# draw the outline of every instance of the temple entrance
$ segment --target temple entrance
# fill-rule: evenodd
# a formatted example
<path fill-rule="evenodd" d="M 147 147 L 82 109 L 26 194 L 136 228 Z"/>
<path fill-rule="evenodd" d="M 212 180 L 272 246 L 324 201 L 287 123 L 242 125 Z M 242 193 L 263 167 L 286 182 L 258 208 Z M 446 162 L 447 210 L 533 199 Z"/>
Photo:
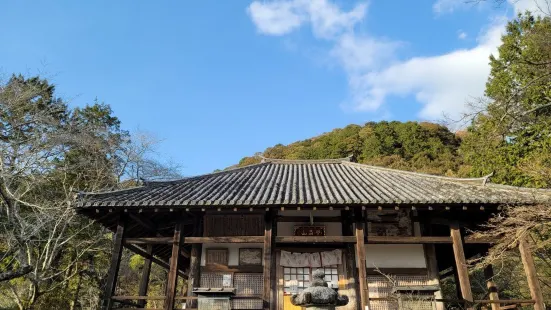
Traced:
<path fill-rule="evenodd" d="M 313 272 L 318 269 L 324 270 L 325 276 L 328 286 L 339 291 L 339 279 L 344 278 L 344 271 L 342 263 L 342 250 L 297 249 L 293 251 L 309 251 L 307 252 L 288 252 L 283 250 L 278 253 L 278 260 L 277 272 L 281 280 L 278 289 L 279 300 L 283 305 L 283 310 L 299 310 L 304 308 L 292 305 L 290 300 L 291 295 L 301 293 L 305 288 L 309 287 Z M 328 265 L 323 263 L 323 258 L 334 264 Z"/>

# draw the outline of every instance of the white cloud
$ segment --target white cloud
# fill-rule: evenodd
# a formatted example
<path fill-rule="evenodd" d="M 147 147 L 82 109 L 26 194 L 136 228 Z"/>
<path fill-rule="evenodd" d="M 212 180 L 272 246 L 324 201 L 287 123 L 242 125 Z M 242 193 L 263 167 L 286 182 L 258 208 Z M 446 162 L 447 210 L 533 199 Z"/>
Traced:
<path fill-rule="evenodd" d="M 495 53 L 500 41 L 503 24 L 497 24 L 492 27 L 479 38 L 479 44 L 471 49 L 458 50 L 442 55 L 430 57 L 417 57 L 390 66 L 381 71 L 371 72 L 353 78 L 351 84 L 358 95 L 355 99 L 357 110 L 374 110 L 380 107 L 388 96 L 403 96 L 414 95 L 417 101 L 424 104 L 419 116 L 430 119 L 442 117 L 443 112 L 456 117 L 465 108 L 465 104 L 470 98 L 482 96 L 489 71 L 488 58 L 491 53 Z"/>
<path fill-rule="evenodd" d="M 334 56 L 349 74 L 356 74 L 378 68 L 386 64 L 394 58 L 394 52 L 401 44 L 400 42 L 390 41 L 366 36 L 362 36 L 352 33 L 346 33 L 337 39 L 330 53 Z"/>
<path fill-rule="evenodd" d="M 458 8 L 465 6 L 465 1 L 463 0 L 437 0 L 433 5 L 433 12 L 437 13 L 438 14 L 451 13 L 453 12 Z"/>
<path fill-rule="evenodd" d="M 298 13 L 292 2 L 282 2 L 266 3 L 253 2 L 249 7 L 248 10 L 259 32 L 272 35 L 282 35 L 288 33 L 301 26 L 304 20 L 304 16 L 299 12 Z"/>
<path fill-rule="evenodd" d="M 467 33 L 461 30 L 459 31 L 458 32 L 458 37 L 461 41 L 462 40 L 466 39 L 468 35 L 467 34 Z"/>
<path fill-rule="evenodd" d="M 347 13 L 327 0 L 278 0 L 274 2 L 253 2 L 247 10 L 259 32 L 268 35 L 281 36 L 307 25 L 311 26 L 314 37 L 327 41 L 332 45 L 329 53 L 347 74 L 350 94 L 344 105 L 348 109 L 359 111 L 381 112 L 388 98 L 395 96 L 402 97 L 413 96 L 418 103 L 423 104 L 418 116 L 427 119 L 441 118 L 444 112 L 452 117 L 457 117 L 465 108 L 465 103 L 472 98 L 482 96 L 489 71 L 488 56 L 495 51 L 500 42 L 501 33 L 504 28 L 503 22 L 493 25 L 479 37 L 477 46 L 470 49 L 457 50 L 441 55 L 411 58 L 403 61 L 396 61 L 395 50 L 402 45 L 397 41 L 386 40 L 356 31 L 355 26 L 365 18 L 367 4 L 359 4 Z"/>
<path fill-rule="evenodd" d="M 524 13 L 525 11 L 529 11 L 537 15 L 541 14 L 548 15 L 551 13 L 551 1 L 547 0 L 508 0 L 508 3 L 514 7 L 515 13 Z"/>
<path fill-rule="evenodd" d="M 353 26 L 364 18 L 367 8 L 367 4 L 363 3 L 358 4 L 350 12 L 342 12 L 339 7 L 326 0 L 280 0 L 272 2 L 262 2 L 254 1 L 248 8 L 248 12 L 260 33 L 271 35 L 283 35 L 291 32 L 307 22 L 311 24 L 314 34 L 320 38 L 332 38 L 344 31 L 349 31 Z"/>

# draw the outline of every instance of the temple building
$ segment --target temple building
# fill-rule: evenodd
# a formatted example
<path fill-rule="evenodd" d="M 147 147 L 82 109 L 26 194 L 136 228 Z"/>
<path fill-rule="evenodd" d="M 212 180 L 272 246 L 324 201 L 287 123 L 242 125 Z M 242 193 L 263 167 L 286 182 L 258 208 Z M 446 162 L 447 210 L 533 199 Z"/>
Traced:
<path fill-rule="evenodd" d="M 78 213 L 96 220 L 114 233 L 114 245 L 102 309 L 148 309 L 146 300 L 163 300 L 165 309 L 301 309 L 290 302 L 291 296 L 308 287 L 314 270 L 323 269 L 329 286 L 349 298 L 348 304 L 339 309 L 381 310 L 402 308 L 399 303 L 416 302 L 407 309 L 442 309 L 454 303 L 468 309 L 480 305 L 497 310 L 511 304 L 531 305 L 538 310 L 544 310 L 542 293 L 537 280 L 530 249 L 523 240 L 519 245 L 532 299 L 509 301 L 499 299 L 499 290 L 491 280 L 491 265 L 487 270 L 489 292 L 485 300 L 474 300 L 466 260 L 486 252 L 492 240 L 475 239 L 467 233 L 486 221 L 504 206 L 527 205 L 551 202 L 551 191 L 512 187 L 492 184 L 489 176 L 481 178 L 452 178 L 390 169 L 355 163 L 349 158 L 326 160 L 286 160 L 264 159 L 262 163 L 179 180 L 163 182 L 147 182 L 141 187 L 110 192 L 81 194 L 76 206 Z M 145 261 L 137 296 L 119 296 L 115 294 L 119 267 L 123 248 L 143 256 Z M 168 270 L 165 296 L 148 296 L 149 273 L 152 262 Z M 443 299 L 439 280 L 445 276 L 454 276 L 458 295 L 455 300 Z M 396 299 L 395 294 L 406 296 L 411 293 L 420 297 L 414 301 Z"/>

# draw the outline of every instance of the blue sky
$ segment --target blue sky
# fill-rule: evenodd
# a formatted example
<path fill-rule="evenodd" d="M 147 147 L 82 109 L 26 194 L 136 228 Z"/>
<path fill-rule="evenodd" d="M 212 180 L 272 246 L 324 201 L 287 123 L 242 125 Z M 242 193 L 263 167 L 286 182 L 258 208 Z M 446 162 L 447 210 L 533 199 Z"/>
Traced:
<path fill-rule="evenodd" d="M 260 1 L 17 1 L 0 0 L 0 70 L 4 80 L 12 73 L 41 74 L 56 84 L 58 94 L 75 106 L 83 106 L 96 98 L 110 105 L 126 129 L 150 132 L 164 140 L 158 151 L 161 156 L 181 164 L 185 175 L 205 173 L 237 163 L 239 159 L 278 143 L 284 144 L 317 135 L 348 124 L 382 120 L 440 120 L 444 112 L 455 118 L 463 111 L 465 102 L 482 94 L 488 70 L 487 59 L 498 44 L 505 20 L 517 10 L 530 8 L 532 0 L 523 0 L 496 8 L 488 3 L 474 6 L 461 0 L 385 1 L 380 0 L 362 1 L 302 0 Z"/>

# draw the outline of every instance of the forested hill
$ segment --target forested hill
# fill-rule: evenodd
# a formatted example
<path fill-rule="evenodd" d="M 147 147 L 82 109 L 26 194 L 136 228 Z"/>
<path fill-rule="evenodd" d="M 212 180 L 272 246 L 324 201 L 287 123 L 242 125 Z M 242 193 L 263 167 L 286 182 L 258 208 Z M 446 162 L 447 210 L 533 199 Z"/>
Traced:
<path fill-rule="evenodd" d="M 384 122 L 368 122 L 364 126 L 356 125 L 349 125 L 315 137 L 286 145 L 278 144 L 265 150 L 261 153 L 264 157 L 282 159 L 318 159 L 341 158 L 353 155 L 358 162 L 368 164 L 406 170 L 435 174 L 453 176 L 466 176 L 470 174 L 470 169 L 463 162 L 459 153 L 461 138 L 448 130 L 445 126 L 426 122 Z M 244 166 L 260 162 L 261 158 L 257 156 L 249 156 L 240 160 L 238 166 Z"/>

